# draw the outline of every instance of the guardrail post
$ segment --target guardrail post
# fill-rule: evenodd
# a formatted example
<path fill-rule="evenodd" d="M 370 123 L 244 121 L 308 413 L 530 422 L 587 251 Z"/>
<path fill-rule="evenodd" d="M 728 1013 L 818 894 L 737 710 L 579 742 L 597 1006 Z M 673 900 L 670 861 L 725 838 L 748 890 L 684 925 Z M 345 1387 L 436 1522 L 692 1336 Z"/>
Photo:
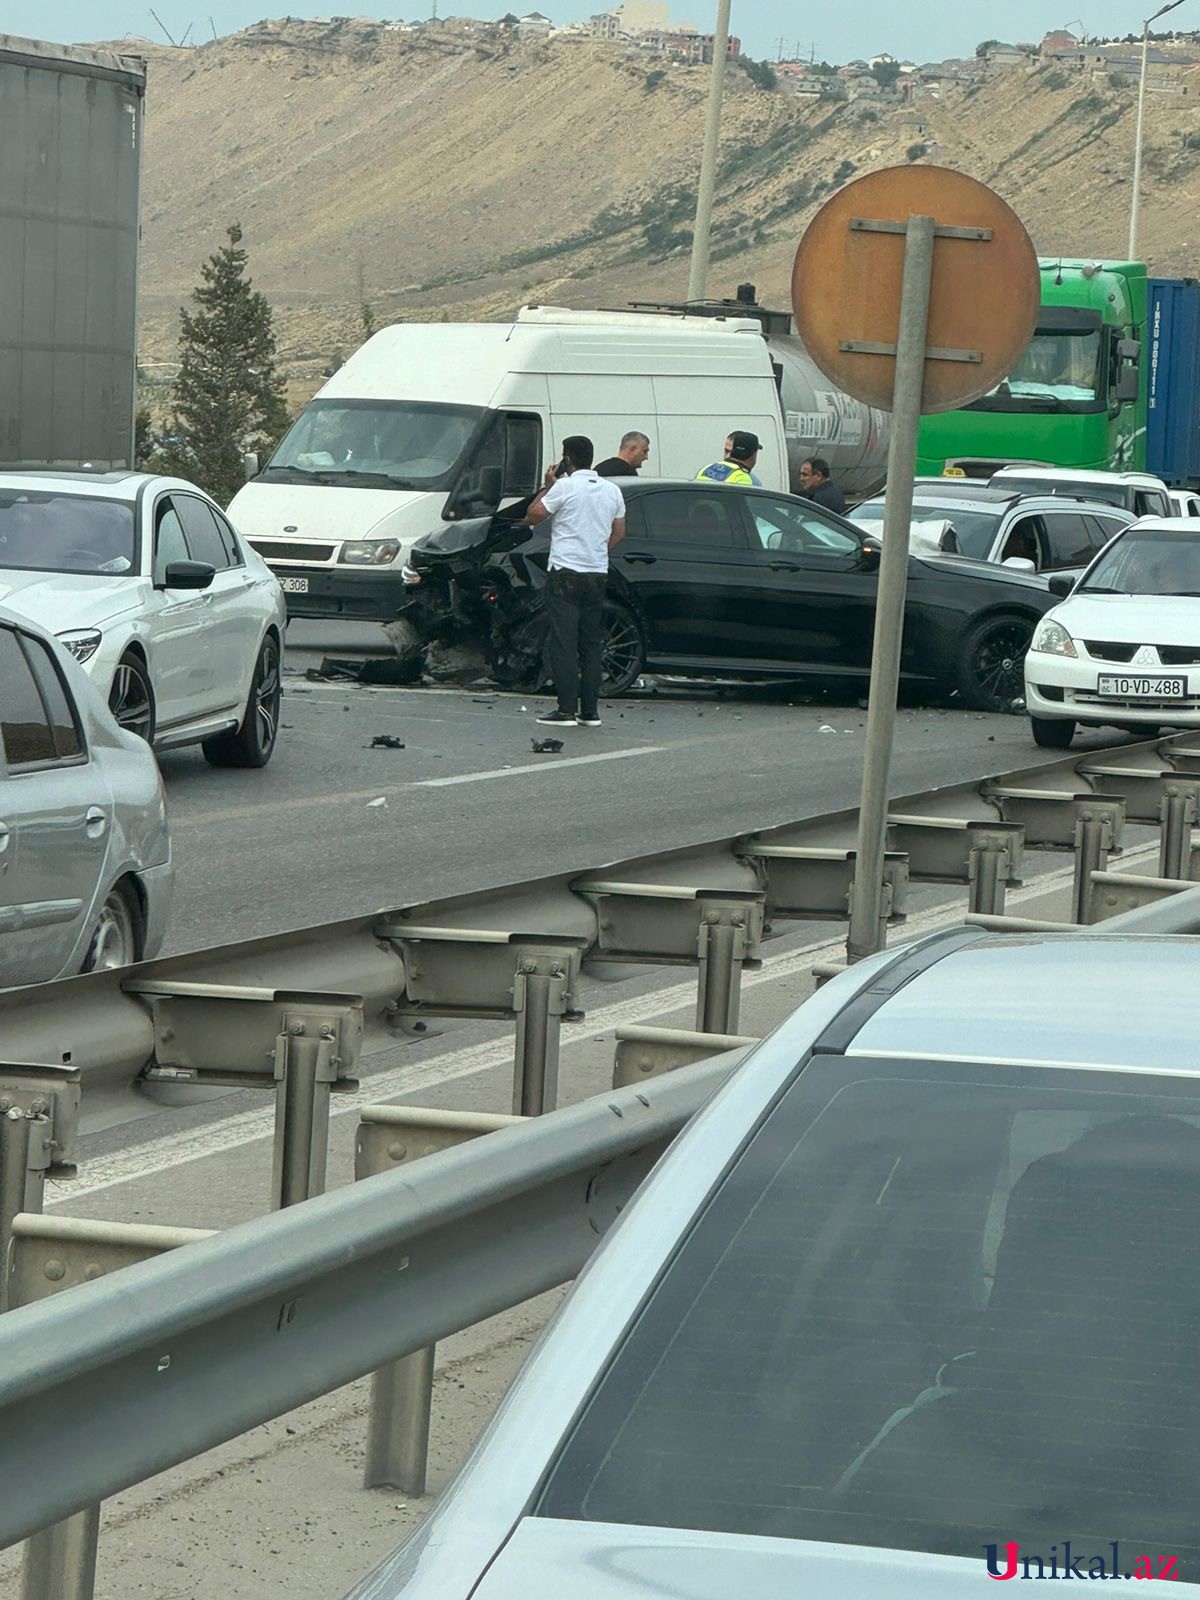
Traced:
<path fill-rule="evenodd" d="M 1168 780 L 1164 782 L 1161 806 L 1161 824 L 1159 866 L 1159 876 L 1164 879 L 1186 879 L 1189 875 L 1191 847 L 1191 830 L 1197 819 L 1197 796 L 1195 783 L 1177 783 Z"/>
<path fill-rule="evenodd" d="M 427 1346 L 381 1369 L 373 1374 L 364 1475 L 364 1488 L 390 1486 L 416 1497 L 424 1496 L 426 1488 L 436 1346 Z"/>
<path fill-rule="evenodd" d="M 570 1004 L 569 964 L 554 952 L 532 948 L 518 949 L 513 995 L 516 1024 L 513 1113 L 522 1116 L 538 1116 L 557 1107 L 561 1022 Z"/>
<path fill-rule="evenodd" d="M 324 1191 L 328 1142 L 331 1085 L 335 1078 L 336 1031 L 330 1023 L 315 1024 L 311 1032 L 305 1019 L 285 1016 L 285 1029 L 276 1046 L 275 1071 L 277 1086 L 273 1173 L 273 1206 L 278 1209 L 301 1202 Z"/>
<path fill-rule="evenodd" d="M 705 911 L 699 934 L 699 955 L 700 959 L 697 1016 L 697 1027 L 700 1032 L 728 1035 L 736 1032 L 739 1017 L 742 963 L 745 955 L 746 916 L 736 910 L 732 913 L 710 909 Z"/>
<path fill-rule="evenodd" d="M 12 1219 L 10 1252 L 6 1259 L 6 1285 L 13 1307 L 30 1304 L 180 1245 L 210 1236 L 207 1230 L 186 1230 L 43 1216 L 33 1212 Z M 21 1600 L 94 1600 L 101 1505 L 96 1502 L 28 1537 L 23 1548 Z M 14 1115 L 9 1111 L 2 1120 L 7 1124 Z M 28 1117 L 30 1123 L 47 1118 Z"/>
<path fill-rule="evenodd" d="M 11 1105 L 6 1100 L 0 1102 L 4 1112 L 0 1116 L 0 1261 L 6 1262 L 14 1218 L 21 1213 L 42 1213 L 45 1175 L 50 1163 L 50 1120 L 46 1115 L 33 1113 Z M 0 1309 L 8 1309 L 8 1285 L 6 1272 L 0 1284 Z"/>
<path fill-rule="evenodd" d="M 969 858 L 969 913 L 1002 914 L 1005 906 L 1007 885 L 1011 867 L 1011 846 L 1009 841 L 1001 838 L 985 838 L 971 848 Z"/>
<path fill-rule="evenodd" d="M 22 1570 L 21 1600 L 93 1600 L 98 1552 L 100 1505 L 94 1504 L 33 1536 L 26 1542 Z"/>
<path fill-rule="evenodd" d="M 413 1496 L 425 1495 L 436 1345 L 431 1344 L 373 1373 L 364 1474 L 364 1488 L 391 1486 Z M 525 1120 L 517 1116 L 447 1112 L 416 1107 L 364 1106 L 356 1141 L 355 1176 L 357 1181 L 409 1164 L 472 1139 Z"/>
<path fill-rule="evenodd" d="M 1114 842 L 1113 814 L 1110 808 L 1095 810 L 1085 805 L 1080 810 L 1075 830 L 1074 875 L 1072 898 L 1072 921 L 1082 926 L 1090 922 L 1090 914 L 1093 872 L 1104 871 Z"/>

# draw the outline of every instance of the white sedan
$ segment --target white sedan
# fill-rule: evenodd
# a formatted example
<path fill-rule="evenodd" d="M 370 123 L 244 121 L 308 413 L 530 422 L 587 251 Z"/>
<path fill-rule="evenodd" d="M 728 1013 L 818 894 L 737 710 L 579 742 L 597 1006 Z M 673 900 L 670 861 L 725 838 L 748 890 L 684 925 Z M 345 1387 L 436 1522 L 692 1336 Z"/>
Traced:
<path fill-rule="evenodd" d="M 1200 519 L 1143 518 L 1115 537 L 1072 588 L 1065 579 L 1050 581 L 1069 597 L 1042 618 L 1025 661 L 1026 698 L 1035 742 L 1041 747 L 1068 748 L 1078 726 L 1118 726 L 1150 736 L 1161 726 L 1200 727 Z"/>
<path fill-rule="evenodd" d="M 117 726 L 98 689 L 45 629 L 0 609 L 0 917 L 0 988 L 129 964 L 156 955 L 161 947 L 171 900 L 173 871 L 163 788 L 154 755 L 144 742 Z"/>
<path fill-rule="evenodd" d="M 260 767 L 268 763 L 278 734 L 285 604 L 276 578 L 209 497 L 185 481 L 136 473 L 28 472 L 0 474 L 0 603 L 52 629 L 100 687 L 120 725 L 160 749 L 202 741 L 205 757 L 215 765 Z"/>

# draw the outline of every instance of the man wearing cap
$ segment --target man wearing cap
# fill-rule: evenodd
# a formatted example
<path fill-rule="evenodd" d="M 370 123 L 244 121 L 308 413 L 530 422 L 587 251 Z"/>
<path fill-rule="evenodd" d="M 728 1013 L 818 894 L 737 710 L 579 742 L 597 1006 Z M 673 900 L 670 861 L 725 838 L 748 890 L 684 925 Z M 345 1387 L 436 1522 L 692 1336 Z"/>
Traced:
<path fill-rule="evenodd" d="M 761 486 L 761 481 L 752 471 L 760 449 L 760 442 L 755 434 L 744 431 L 732 431 L 725 441 L 725 458 L 720 462 L 710 464 L 696 473 L 697 481 L 708 481 L 735 486 Z"/>

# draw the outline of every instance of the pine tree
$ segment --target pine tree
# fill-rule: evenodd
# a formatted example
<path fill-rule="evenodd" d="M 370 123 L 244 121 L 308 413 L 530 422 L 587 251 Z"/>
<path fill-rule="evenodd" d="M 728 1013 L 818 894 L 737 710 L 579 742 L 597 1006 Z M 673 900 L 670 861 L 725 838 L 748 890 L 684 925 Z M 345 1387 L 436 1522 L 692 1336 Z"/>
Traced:
<path fill-rule="evenodd" d="M 196 310 L 180 309 L 180 369 L 174 388 L 174 424 L 154 466 L 197 483 L 225 506 L 243 483 L 242 456 L 245 451 L 271 452 L 289 423 L 275 360 L 277 347 L 270 304 L 246 276 L 247 252 L 241 247 L 242 231 L 236 222 L 227 229 L 228 241 L 201 266 L 201 281 L 191 296 Z"/>

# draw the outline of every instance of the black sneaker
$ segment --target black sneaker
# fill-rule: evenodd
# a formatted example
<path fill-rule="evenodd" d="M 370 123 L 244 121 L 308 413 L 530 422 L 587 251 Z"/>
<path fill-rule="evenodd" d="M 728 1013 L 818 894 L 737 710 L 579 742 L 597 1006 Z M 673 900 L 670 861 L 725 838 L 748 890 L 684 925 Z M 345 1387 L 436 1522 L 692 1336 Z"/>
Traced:
<path fill-rule="evenodd" d="M 597 712 L 591 713 L 581 713 L 577 719 L 578 725 L 586 727 L 598 727 L 602 725 L 601 720 Z"/>
<path fill-rule="evenodd" d="M 578 725 L 578 719 L 573 715 L 557 709 L 536 717 L 537 723 L 541 725 L 564 727 L 574 727 Z"/>

